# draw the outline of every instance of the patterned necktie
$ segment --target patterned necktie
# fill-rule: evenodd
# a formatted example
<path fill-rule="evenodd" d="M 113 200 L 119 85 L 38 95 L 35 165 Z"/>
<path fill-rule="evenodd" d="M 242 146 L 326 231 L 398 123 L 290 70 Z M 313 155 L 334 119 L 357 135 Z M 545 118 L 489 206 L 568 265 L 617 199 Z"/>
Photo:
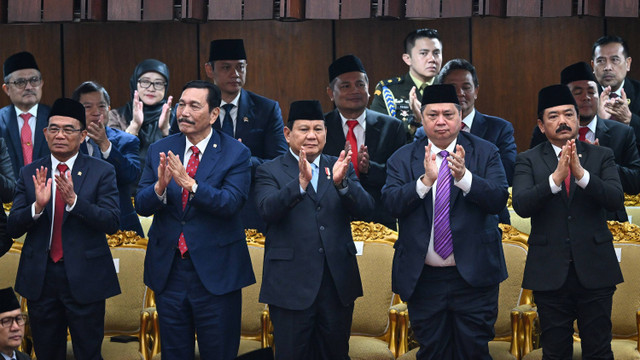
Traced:
<path fill-rule="evenodd" d="M 31 118 L 31 114 L 27 113 L 24 113 L 19 115 L 23 119 L 24 123 L 21 130 L 21 142 L 22 146 L 23 158 L 24 165 L 28 165 L 32 162 L 33 150 L 32 137 L 32 133 L 31 128 L 29 124 L 29 119 Z"/>
<path fill-rule="evenodd" d="M 55 199 L 55 205 L 53 226 L 52 239 L 50 247 L 50 256 L 53 262 L 57 262 L 63 257 L 62 238 L 62 226 L 65 208 L 65 202 L 62 195 L 56 188 Z M 57 167 L 60 176 L 66 176 L 66 171 L 69 169 L 67 165 L 63 163 L 59 163 Z"/>
<path fill-rule="evenodd" d="M 354 167 L 356 175 L 359 177 L 358 160 L 358 149 L 357 142 L 354 131 L 354 127 L 358 125 L 358 120 L 347 120 L 347 124 L 349 128 L 347 134 L 346 138 L 350 145 L 352 154 L 351 157 L 351 161 Z"/>
<path fill-rule="evenodd" d="M 233 121 L 230 113 L 234 106 L 234 105 L 229 103 L 221 106 L 225 110 L 225 114 L 222 126 L 222 131 L 227 134 L 233 137 L 234 137 L 234 130 Z"/>
<path fill-rule="evenodd" d="M 589 131 L 589 128 L 587 127 L 580 127 L 579 130 L 579 141 L 587 141 L 586 136 Z"/>
<path fill-rule="evenodd" d="M 187 165 L 186 171 L 191 178 L 194 178 L 199 165 L 199 149 L 195 146 L 191 146 L 192 154 Z M 188 248 L 185 240 L 184 233 L 181 233 L 179 239 L 178 243 L 178 247 L 182 256 L 188 251 Z M 183 188 L 182 197 L 182 208 L 184 212 L 188 201 L 189 195 L 189 191 Z"/>
<path fill-rule="evenodd" d="M 445 149 L 438 154 L 442 157 L 442 162 L 439 171 L 437 181 L 436 194 L 434 208 L 434 250 L 442 259 L 446 259 L 453 251 L 452 236 L 449 219 L 450 201 L 450 190 L 452 179 L 451 173 L 448 167 L 448 163 L 447 158 L 449 154 Z"/>

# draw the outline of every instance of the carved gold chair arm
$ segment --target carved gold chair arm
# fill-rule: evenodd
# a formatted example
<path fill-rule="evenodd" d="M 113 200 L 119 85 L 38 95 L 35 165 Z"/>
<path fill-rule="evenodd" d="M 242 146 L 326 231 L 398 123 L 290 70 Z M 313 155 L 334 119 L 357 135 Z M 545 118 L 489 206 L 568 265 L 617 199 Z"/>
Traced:
<path fill-rule="evenodd" d="M 140 352 L 143 356 L 143 360 L 151 360 L 154 356 L 160 352 L 160 337 L 158 321 L 158 314 L 154 306 L 142 310 L 140 315 L 141 325 L 139 334 L 140 348 Z"/>

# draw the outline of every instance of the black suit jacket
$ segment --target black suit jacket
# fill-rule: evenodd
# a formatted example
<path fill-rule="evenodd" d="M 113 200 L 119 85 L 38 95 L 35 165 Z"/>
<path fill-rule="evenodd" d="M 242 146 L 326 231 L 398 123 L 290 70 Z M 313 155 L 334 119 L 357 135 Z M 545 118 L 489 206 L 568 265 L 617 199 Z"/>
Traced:
<path fill-rule="evenodd" d="M 381 191 L 386 179 L 386 162 L 392 154 L 406 143 L 406 131 L 401 120 L 370 110 L 366 110 L 366 121 L 365 144 L 368 148 L 370 159 L 370 166 L 368 174 L 360 174 L 360 181 L 363 187 L 375 199 L 375 210 L 369 220 L 380 223 L 394 229 L 396 228 L 395 220 L 381 202 Z M 327 130 L 327 138 L 323 153 L 337 157 L 345 146 L 346 140 L 339 111 L 335 109 L 325 115 Z"/>
<path fill-rule="evenodd" d="M 11 160 L 8 153 L 4 138 L 0 138 L 0 198 L 2 203 L 7 203 L 12 202 L 15 188 L 15 178 L 13 173 Z M 3 209 L 0 212 L 0 257 L 9 250 L 13 243 L 13 239 L 8 235 L 6 229 L 7 217 Z"/>
<path fill-rule="evenodd" d="M 14 174 L 18 174 L 20 170 L 24 165 L 20 133 L 18 126 L 17 118 L 14 105 L 8 105 L 0 110 L 0 133 L 7 143 L 9 154 L 12 162 Z M 50 153 L 44 134 L 43 129 L 47 126 L 50 107 L 39 103 L 36 120 L 36 127 L 34 131 L 34 143 L 32 161 L 49 155 Z"/>
<path fill-rule="evenodd" d="M 341 302 L 346 306 L 362 295 L 362 286 L 356 258 L 356 248 L 353 241 L 350 224 L 352 219 L 360 219 L 373 210 L 373 199 L 361 186 L 351 165 L 346 178 L 348 190 L 344 195 L 339 193 L 332 180 L 332 169 L 337 158 L 321 154 L 317 193 L 310 183 L 304 196 L 300 191 L 298 162 L 290 151 L 258 167 L 256 174 L 256 202 L 260 213 L 267 224 L 263 278 L 260 294 L 260 302 L 266 303 L 293 310 L 302 310 L 308 308 L 316 298 L 321 285 L 324 269 L 328 267 Z"/>
<path fill-rule="evenodd" d="M 120 213 L 118 203 L 118 193 L 114 168 L 104 161 L 79 153 L 72 168 L 72 176 L 74 189 L 77 195 L 76 203 L 71 212 L 65 210 L 62 227 L 62 242 L 64 253 L 64 265 L 68 278 L 70 291 L 75 301 L 85 304 L 102 300 L 121 293 L 114 265 L 105 234 L 118 231 Z M 11 237 L 17 238 L 27 233 L 19 263 L 15 291 L 30 300 L 38 299 L 42 294 L 49 255 L 48 254 L 53 214 L 53 196 L 38 219 L 34 220 L 31 214 L 31 207 L 35 200 L 35 192 L 32 177 L 40 166 L 48 167 L 47 177 L 51 178 L 52 173 L 51 156 L 36 160 L 23 168 L 18 178 L 13 206 L 8 219 L 8 232 Z"/>
<path fill-rule="evenodd" d="M 613 238 L 606 221 L 606 210 L 613 211 L 620 209 L 623 205 L 623 193 L 613 155 L 610 149 L 581 142 L 576 143 L 582 166 L 591 174 L 589 182 L 585 189 L 578 186 L 572 177 L 568 198 L 563 183 L 561 191 L 553 195 L 549 183 L 549 175 L 556 169 L 558 161 L 552 146 L 548 141 L 520 154 L 517 158 L 512 192 L 514 210 L 522 217 L 531 217 L 531 233 L 528 240 L 529 246 L 522 287 L 538 291 L 549 291 L 559 289 L 563 284 L 568 274 L 570 261 L 573 261 L 579 281 L 584 287 L 592 289 L 613 286 L 623 281 L 621 273 L 612 242 Z"/>
<path fill-rule="evenodd" d="M 450 219 L 455 260 L 459 273 L 468 284 L 479 287 L 495 285 L 507 278 L 507 272 L 501 242 L 501 232 L 498 226 L 497 214 L 504 209 L 508 198 L 508 185 L 497 147 L 492 144 L 476 136 L 461 131 L 456 142 L 465 149 L 465 166 L 473 177 L 470 192 L 465 196 L 457 186 L 451 186 Z M 390 209 L 391 214 L 398 218 L 399 236 L 394 246 L 395 250 L 393 266 L 393 290 L 406 300 L 413 294 L 424 266 L 433 222 L 433 189 L 428 192 L 424 199 L 420 199 L 416 191 L 416 181 L 425 173 L 424 166 L 425 147 L 429 142 L 424 138 L 399 149 L 388 161 L 388 174 L 386 184 L 382 191 L 383 204 Z"/>
<path fill-rule="evenodd" d="M 640 193 L 640 157 L 637 147 L 637 141 L 632 128 L 628 126 L 613 120 L 602 119 L 598 117 L 596 125 L 596 131 L 595 135 L 598 140 L 600 145 L 609 148 L 613 151 L 614 158 L 622 186 L 623 191 L 628 194 L 634 195 Z M 534 127 L 531 143 L 531 149 L 539 144 L 547 141 L 546 135 L 542 134 L 538 127 Z M 608 220 L 624 221 L 628 221 L 628 217 L 624 208 L 619 210 L 608 213 Z"/>

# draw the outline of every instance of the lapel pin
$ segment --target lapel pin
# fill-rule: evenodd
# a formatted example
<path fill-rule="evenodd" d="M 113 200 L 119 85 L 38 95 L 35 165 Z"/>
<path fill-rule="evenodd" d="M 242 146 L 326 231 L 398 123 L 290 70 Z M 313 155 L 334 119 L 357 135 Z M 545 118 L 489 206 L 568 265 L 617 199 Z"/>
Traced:
<path fill-rule="evenodd" d="M 332 179 L 330 177 L 330 171 L 328 167 L 325 167 L 325 170 L 327 177 L 328 180 Z"/>
<path fill-rule="evenodd" d="M 82 176 L 82 171 L 78 171 L 77 175 L 80 176 Z"/>
<path fill-rule="evenodd" d="M 582 154 L 578 154 L 578 157 L 581 158 L 582 156 Z"/>
<path fill-rule="evenodd" d="M 218 145 L 216 144 L 218 143 L 214 143 L 213 146 L 213 148 L 217 148 Z"/>
<path fill-rule="evenodd" d="M 249 122 L 248 116 L 247 118 L 246 115 L 243 119 L 244 122 Z"/>

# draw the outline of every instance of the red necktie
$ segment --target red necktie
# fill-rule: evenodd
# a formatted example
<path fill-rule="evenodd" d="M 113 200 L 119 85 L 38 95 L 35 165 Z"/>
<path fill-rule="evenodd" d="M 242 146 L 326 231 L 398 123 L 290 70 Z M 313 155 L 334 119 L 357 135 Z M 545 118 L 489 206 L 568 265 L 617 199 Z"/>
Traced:
<path fill-rule="evenodd" d="M 199 149 L 195 146 L 191 146 L 192 154 L 187 165 L 186 171 L 191 178 L 194 178 L 199 165 Z M 182 256 L 188 251 L 188 248 L 185 240 L 184 233 L 181 233 L 179 238 L 178 247 Z M 183 188 L 182 197 L 182 208 L 184 212 L 188 201 L 189 195 L 189 191 Z"/>
<path fill-rule="evenodd" d="M 347 120 L 347 124 L 349 128 L 347 134 L 346 139 L 350 144 L 352 153 L 351 157 L 351 161 L 354 167 L 357 176 L 359 177 L 358 162 L 358 149 L 357 142 L 354 131 L 354 127 L 359 124 L 357 120 Z"/>
<path fill-rule="evenodd" d="M 589 131 L 589 128 L 587 127 L 580 127 L 579 130 L 579 141 L 586 141 L 586 135 Z"/>
<path fill-rule="evenodd" d="M 462 123 L 461 130 L 466 132 L 470 132 L 470 130 L 468 126 L 464 123 Z"/>
<path fill-rule="evenodd" d="M 611 92 L 609 96 L 611 98 L 609 99 L 614 99 L 619 97 L 619 95 L 617 93 L 613 92 Z"/>
<path fill-rule="evenodd" d="M 62 238 L 62 226 L 64 213 L 66 204 L 60 192 L 56 190 L 55 199 L 55 204 L 53 228 L 52 239 L 50 249 L 50 256 L 53 262 L 57 262 L 63 257 Z M 66 176 L 66 172 L 69 168 L 65 163 L 59 163 L 57 168 L 61 176 Z"/>
<path fill-rule="evenodd" d="M 24 113 L 19 115 L 23 119 L 24 123 L 21 130 L 21 142 L 22 146 L 23 158 L 24 165 L 29 165 L 32 161 L 33 150 L 32 137 L 32 132 L 28 121 L 31 117 L 31 114 L 27 113 Z"/>
<path fill-rule="evenodd" d="M 570 190 L 570 185 L 571 171 L 569 167 L 568 175 L 564 180 L 565 187 L 567 195 L 568 198 Z M 559 156 L 560 159 L 562 155 L 562 152 L 560 152 L 558 156 Z"/>

